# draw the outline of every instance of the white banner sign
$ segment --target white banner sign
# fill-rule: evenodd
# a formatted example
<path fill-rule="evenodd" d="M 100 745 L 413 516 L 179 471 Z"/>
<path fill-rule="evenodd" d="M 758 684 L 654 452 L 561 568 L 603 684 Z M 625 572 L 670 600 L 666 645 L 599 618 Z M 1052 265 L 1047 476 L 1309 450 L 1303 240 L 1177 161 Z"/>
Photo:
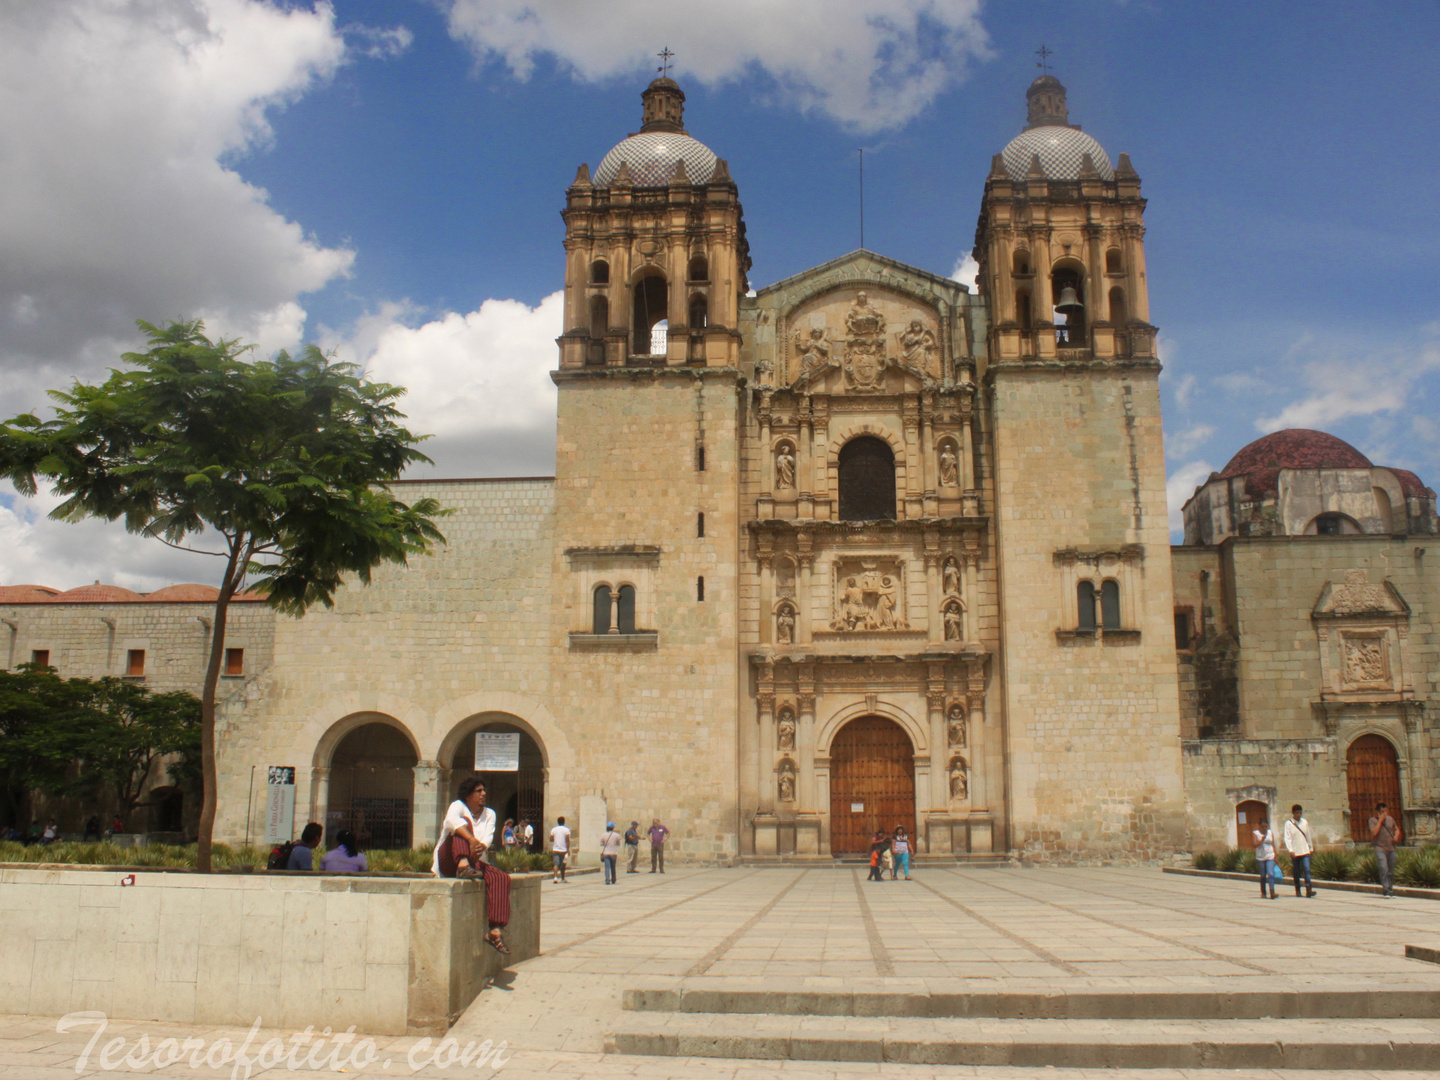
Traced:
<path fill-rule="evenodd" d="M 265 843 L 274 845 L 290 841 L 294 834 L 295 782 L 295 768 L 270 766 L 268 772 Z"/>
<path fill-rule="evenodd" d="M 520 737 L 519 732 L 476 732 L 476 749 L 475 770 L 482 772 L 495 772 L 502 771 L 515 772 L 519 771 Z"/>

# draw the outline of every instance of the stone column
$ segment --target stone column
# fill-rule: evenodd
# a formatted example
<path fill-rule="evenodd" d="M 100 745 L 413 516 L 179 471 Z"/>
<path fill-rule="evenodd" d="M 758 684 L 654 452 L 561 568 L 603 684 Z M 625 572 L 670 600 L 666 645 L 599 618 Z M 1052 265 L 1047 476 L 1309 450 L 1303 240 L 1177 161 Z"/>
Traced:
<path fill-rule="evenodd" d="M 796 753 L 799 775 L 797 799 L 797 809 L 803 812 L 812 812 L 816 810 L 815 799 L 815 696 L 812 688 L 808 690 L 802 689 L 798 696 Z"/>
<path fill-rule="evenodd" d="M 814 616 L 814 608 L 812 574 L 814 555 L 808 551 L 803 551 L 798 555 L 799 569 L 799 581 L 797 601 L 798 610 L 796 614 L 797 630 L 796 640 L 798 644 L 810 644 L 812 640 L 812 627 Z"/>
<path fill-rule="evenodd" d="M 774 693 L 762 691 L 758 696 L 756 773 L 757 789 L 757 810 L 763 814 L 773 814 L 775 809 L 774 745 L 775 741 L 774 726 Z"/>
<path fill-rule="evenodd" d="M 943 674 L 938 681 L 932 676 L 926 698 L 931 747 L 931 782 L 929 796 L 932 809 L 943 814 L 949 807 L 948 772 L 950 752 L 944 713 L 946 698 Z"/>
<path fill-rule="evenodd" d="M 759 415 L 760 426 L 761 474 L 761 497 L 770 496 L 774 490 L 774 455 L 771 443 L 771 413 L 767 410 L 762 410 Z"/>
<path fill-rule="evenodd" d="M 943 598 L 941 594 L 940 567 L 942 556 L 937 550 L 925 552 L 928 640 L 932 643 L 939 643 L 944 641 L 944 620 L 941 605 Z"/>
<path fill-rule="evenodd" d="M 759 640 L 761 644 L 768 644 L 774 642 L 774 613 L 773 554 L 768 551 L 762 551 L 757 558 L 760 574 L 760 603 Z"/>
<path fill-rule="evenodd" d="M 440 765 L 435 761 L 421 760 L 413 768 L 412 834 L 411 841 L 414 847 L 432 846 L 438 838 L 438 829 L 441 818 L 441 806 L 443 795 L 440 786 Z"/>
<path fill-rule="evenodd" d="M 933 495 L 938 489 L 938 476 L 932 462 L 934 447 L 933 414 L 927 410 L 922 413 L 921 422 L 921 440 L 919 470 L 920 485 L 924 493 Z"/>
<path fill-rule="evenodd" d="M 977 638 L 975 606 L 978 597 L 977 578 L 978 551 L 967 551 L 964 558 L 965 586 L 963 616 L 963 636 L 967 646 L 975 642 Z"/>
<path fill-rule="evenodd" d="M 328 829 L 328 790 L 331 769 L 327 767 L 314 767 L 311 771 L 310 798 L 310 812 L 308 820 L 316 822 Z M 333 838 L 326 836 L 327 841 L 333 842 Z M 264 807 L 261 808 L 263 818 Z"/>
<path fill-rule="evenodd" d="M 969 713 L 968 733 L 969 791 L 970 810 L 969 821 L 970 851 L 975 852 L 994 851 L 993 815 L 988 808 L 989 791 L 988 776 L 989 762 L 986 756 L 988 738 L 985 723 L 983 676 L 977 688 L 977 680 L 972 676 L 967 697 Z"/>
<path fill-rule="evenodd" d="M 974 489 L 975 485 L 974 450 L 972 422 L 972 415 L 967 412 L 962 417 L 961 475 L 963 490 L 968 491 Z"/>
<path fill-rule="evenodd" d="M 800 425 L 800 445 L 797 449 L 796 476 L 797 496 L 797 515 L 801 518 L 813 517 L 814 479 L 815 474 L 813 460 L 813 422 L 808 410 L 801 412 L 799 419 Z"/>
<path fill-rule="evenodd" d="M 812 493 L 816 500 L 830 500 L 828 469 L 828 413 L 822 411 L 815 414 L 813 422 L 812 449 L 813 470 Z M 832 515 L 828 508 L 824 516 L 829 519 Z"/>

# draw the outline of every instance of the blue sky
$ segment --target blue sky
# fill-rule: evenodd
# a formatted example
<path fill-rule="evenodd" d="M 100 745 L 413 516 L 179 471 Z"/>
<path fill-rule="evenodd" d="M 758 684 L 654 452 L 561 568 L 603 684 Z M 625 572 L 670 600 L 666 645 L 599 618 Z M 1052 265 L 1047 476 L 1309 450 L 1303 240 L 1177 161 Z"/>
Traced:
<path fill-rule="evenodd" d="M 866 247 L 935 272 L 952 273 L 969 250 L 989 158 L 1019 131 L 1041 41 L 1069 92 L 1071 115 L 1114 156 L 1128 151 L 1145 185 L 1152 320 L 1161 326 L 1168 467 L 1175 504 L 1246 442 L 1279 426 L 1319 427 L 1440 485 L 1440 314 L 1427 266 L 1440 234 L 1435 129 L 1440 8 L 1431 0 L 1365 5 L 1073 1 L 999 5 L 957 0 L 745 0 L 704 7 L 634 0 L 595 4 L 534 0 L 340 0 L 330 5 L 233 0 L 60 0 L 0 9 L 0 60 L 14 76 L 0 98 L 0 411 L 40 407 L 44 388 L 98 375 L 135 341 L 131 320 L 196 314 L 269 350 L 313 339 L 412 389 L 408 407 L 443 475 L 543 474 L 553 469 L 553 362 L 562 266 L 560 207 L 575 170 L 639 127 L 639 92 L 653 74 L 652 54 L 668 43 L 687 96 L 687 129 L 729 161 L 745 207 L 758 287 L 858 246 L 856 148 L 865 147 Z M 59 526 L 43 520 L 50 503 L 0 493 L 0 581 L 72 585 L 100 577 L 140 588 L 210 576 L 209 568 L 98 526 Z"/>

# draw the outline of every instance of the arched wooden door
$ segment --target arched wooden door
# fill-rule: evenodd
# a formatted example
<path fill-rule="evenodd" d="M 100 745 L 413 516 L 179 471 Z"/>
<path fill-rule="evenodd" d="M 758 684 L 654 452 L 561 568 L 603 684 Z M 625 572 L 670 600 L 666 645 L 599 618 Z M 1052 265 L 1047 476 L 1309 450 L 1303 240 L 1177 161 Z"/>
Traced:
<path fill-rule="evenodd" d="M 830 823 L 832 855 L 867 853 L 873 833 L 881 828 L 890 833 L 901 823 L 912 838 L 917 835 L 915 812 L 914 748 L 900 725 L 885 718 L 872 716 L 856 719 L 846 724 L 832 741 L 830 772 L 831 809 Z"/>
<path fill-rule="evenodd" d="M 1268 816 L 1268 807 L 1266 803 L 1256 800 L 1245 800 L 1236 806 L 1236 846 L 1243 850 L 1252 850 L 1256 847 L 1253 832 L 1259 821 Z"/>
<path fill-rule="evenodd" d="M 1368 821 L 1374 815 L 1376 804 L 1383 801 L 1387 804 L 1389 814 L 1400 823 L 1402 806 L 1397 753 L 1393 745 L 1381 735 L 1367 734 L 1356 739 L 1347 750 L 1347 786 L 1352 840 L 1369 843 Z"/>

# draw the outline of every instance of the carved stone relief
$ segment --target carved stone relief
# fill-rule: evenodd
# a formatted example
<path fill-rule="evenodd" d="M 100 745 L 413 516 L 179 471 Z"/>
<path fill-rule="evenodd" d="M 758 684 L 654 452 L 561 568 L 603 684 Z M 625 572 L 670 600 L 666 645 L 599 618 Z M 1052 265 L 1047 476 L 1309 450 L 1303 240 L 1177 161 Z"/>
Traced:
<path fill-rule="evenodd" d="M 835 631 L 905 630 L 909 628 L 904 616 L 903 564 L 897 560 L 873 559 L 850 559 L 836 563 L 834 615 L 829 627 Z"/>
<path fill-rule="evenodd" d="M 788 440 L 780 443 L 776 450 L 775 457 L 775 477 L 776 489 L 786 490 L 795 488 L 796 468 L 796 459 L 794 450 Z"/>
<path fill-rule="evenodd" d="M 939 372 L 937 363 L 938 347 L 935 334 L 924 326 L 920 319 L 912 319 L 907 327 L 898 334 L 902 357 L 906 363 L 932 376 L 938 376 Z"/>
<path fill-rule="evenodd" d="M 795 609 L 786 601 L 780 604 L 776 611 L 776 642 L 783 645 L 794 644 L 795 618 Z"/>
<path fill-rule="evenodd" d="M 955 444 L 952 440 L 946 439 L 941 442 L 939 450 L 939 478 L 941 487 L 959 487 L 959 459 Z"/>
<path fill-rule="evenodd" d="M 964 636 L 963 625 L 963 608 L 959 600 L 950 599 L 944 605 L 942 612 L 944 631 L 944 639 L 948 641 L 963 641 Z"/>
<path fill-rule="evenodd" d="M 795 335 L 799 374 L 805 374 L 828 363 L 831 356 L 831 349 L 825 330 L 821 327 L 812 327 L 807 336 L 798 331 Z"/>
<path fill-rule="evenodd" d="M 1334 586 L 1331 594 L 1329 611 L 1334 614 L 1388 613 L 1396 609 L 1384 584 L 1369 584 L 1367 572 L 1363 570 L 1351 570 L 1346 573 L 1344 584 Z"/>
<path fill-rule="evenodd" d="M 1341 647 L 1343 664 L 1342 675 L 1342 686 L 1346 689 L 1358 689 L 1370 687 L 1388 687 L 1391 683 L 1391 675 L 1385 631 L 1369 632 L 1349 632 L 1341 634 Z"/>
<path fill-rule="evenodd" d="M 942 582 L 944 596 L 960 596 L 960 569 L 956 557 L 950 556 L 945 559 L 942 571 Z"/>
<path fill-rule="evenodd" d="M 779 800 L 783 803 L 794 803 L 796 795 L 796 773 L 794 763 L 787 758 L 781 764 L 778 779 L 778 786 Z"/>
<path fill-rule="evenodd" d="M 885 315 L 869 305 L 866 292 L 860 291 L 845 318 L 847 337 L 842 365 L 848 389 L 859 391 L 878 391 L 883 389 L 884 374 L 887 366 L 886 345 L 884 335 L 886 324 Z"/>
<path fill-rule="evenodd" d="M 956 756 L 950 760 L 948 774 L 951 800 L 962 801 L 968 797 L 968 769 L 966 761 L 963 757 Z"/>

